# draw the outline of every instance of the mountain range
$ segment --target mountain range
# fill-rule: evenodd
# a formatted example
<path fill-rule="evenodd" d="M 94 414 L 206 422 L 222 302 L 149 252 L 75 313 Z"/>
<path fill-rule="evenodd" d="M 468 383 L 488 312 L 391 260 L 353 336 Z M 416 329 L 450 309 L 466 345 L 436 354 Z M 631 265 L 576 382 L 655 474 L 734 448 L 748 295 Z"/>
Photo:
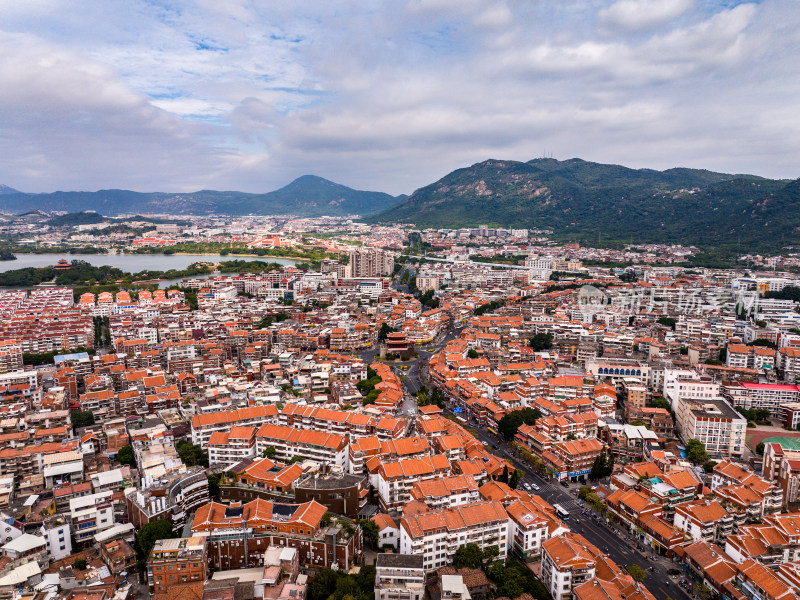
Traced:
<path fill-rule="evenodd" d="M 263 194 L 256 194 L 232 191 L 203 190 L 190 193 L 142 193 L 125 190 L 102 190 L 94 192 L 59 192 L 39 194 L 23 193 L 4 186 L 0 187 L 0 212 L 18 214 L 33 210 L 77 212 L 94 211 L 107 216 L 144 213 L 148 214 L 193 215 L 221 214 L 234 215 L 252 215 L 293 214 L 299 216 L 341 216 L 354 214 L 369 215 L 388 207 L 404 197 L 395 197 L 385 193 L 355 190 L 319 177 L 307 175 L 300 177 L 281 189 Z"/>
<path fill-rule="evenodd" d="M 751 175 L 717 173 L 704 170 L 677 168 L 660 171 L 589 162 L 582 160 L 535 159 L 528 162 L 489 160 L 454 171 L 381 212 L 370 217 L 369 221 L 413 223 L 417 226 L 456 228 L 483 224 L 508 227 L 552 229 L 558 237 L 593 243 L 629 242 L 678 243 L 710 247 L 723 244 L 734 244 L 743 248 L 770 248 L 800 242 L 800 180 L 773 180 Z"/>
<path fill-rule="evenodd" d="M 122 190 L 28 194 L 0 185 L 0 211 L 18 214 L 33 210 L 77 212 L 91 210 L 104 215 L 135 214 L 203 215 L 208 214 L 246 215 L 294 214 L 300 216 L 344 215 L 359 214 L 371 223 L 390 222 L 414 223 L 417 227 L 455 228 L 482 225 L 553 230 L 555 237 L 588 244 L 655 243 L 693 244 L 707 248 L 726 247 L 743 251 L 764 251 L 800 243 L 800 180 L 778 180 L 743 174 L 728 174 L 696 169 L 676 168 L 661 171 L 590 162 L 582 160 L 535 159 L 527 162 L 488 160 L 452 172 L 407 196 L 355 190 L 309 174 L 278 190 L 262 194 L 206 190 L 190 193 L 140 193 Z"/>

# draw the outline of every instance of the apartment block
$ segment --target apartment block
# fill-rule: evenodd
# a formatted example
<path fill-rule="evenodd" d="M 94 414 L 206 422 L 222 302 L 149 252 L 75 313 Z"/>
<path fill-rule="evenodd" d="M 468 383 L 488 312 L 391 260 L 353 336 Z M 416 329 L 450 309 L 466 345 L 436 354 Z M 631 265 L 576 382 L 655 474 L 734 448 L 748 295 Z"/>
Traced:
<path fill-rule="evenodd" d="M 148 582 L 151 593 L 162 594 L 175 585 L 197 581 L 204 582 L 207 578 L 206 538 L 202 537 L 191 537 L 174 539 L 157 540 L 147 561 L 147 568 Z"/>
<path fill-rule="evenodd" d="M 423 556 L 423 568 L 427 572 L 451 563 L 456 550 L 463 545 L 474 543 L 482 550 L 496 545 L 499 549 L 498 560 L 505 561 L 509 537 L 508 515 L 500 502 L 487 501 L 450 508 L 439 511 L 404 516 L 401 520 L 400 529 L 400 553 Z"/>
<path fill-rule="evenodd" d="M 422 600 L 425 590 L 425 579 L 424 558 L 419 555 L 381 553 L 377 555 L 375 582 L 375 600 Z"/>

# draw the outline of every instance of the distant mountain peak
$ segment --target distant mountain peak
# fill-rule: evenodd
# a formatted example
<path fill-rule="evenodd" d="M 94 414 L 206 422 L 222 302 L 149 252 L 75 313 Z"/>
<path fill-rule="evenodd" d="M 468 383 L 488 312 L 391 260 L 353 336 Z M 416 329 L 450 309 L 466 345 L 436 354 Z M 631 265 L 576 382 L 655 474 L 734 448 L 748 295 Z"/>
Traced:
<path fill-rule="evenodd" d="M 13 194 L 21 193 L 20 191 L 3 184 L 0 184 L 0 195 Z"/>
<path fill-rule="evenodd" d="M 49 194 L 22 194 L 23 202 L 18 198 L 11 199 L 9 195 L 17 192 L 0 192 L 8 197 L 7 201 L 0 200 L 0 211 L 18 213 L 22 204 L 27 209 L 40 209 L 73 213 L 92 211 L 107 216 L 137 212 L 149 213 L 194 214 L 266 215 L 287 214 L 310 217 L 323 216 L 341 216 L 357 214 L 367 216 L 388 208 L 401 199 L 384 193 L 356 190 L 314 175 L 304 175 L 278 190 L 262 194 L 256 194 L 233 191 L 204 190 L 188 193 L 140 193 L 127 190 L 109 189 L 92 192 L 56 192 Z"/>

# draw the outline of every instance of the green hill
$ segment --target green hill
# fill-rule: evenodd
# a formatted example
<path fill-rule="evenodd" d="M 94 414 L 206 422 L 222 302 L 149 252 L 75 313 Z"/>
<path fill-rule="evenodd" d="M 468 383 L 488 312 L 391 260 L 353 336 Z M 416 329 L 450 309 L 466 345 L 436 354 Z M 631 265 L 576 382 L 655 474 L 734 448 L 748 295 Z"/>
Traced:
<path fill-rule="evenodd" d="M 461 227 L 485 224 L 510 227 L 551 229 L 561 238 L 595 243 L 634 242 L 678 243 L 708 246 L 727 244 L 764 248 L 800 242 L 800 182 L 681 168 L 660 171 L 594 163 L 581 160 L 536 159 L 528 162 L 489 160 L 452 172 L 436 182 L 420 189 L 404 200 L 371 218 L 375 222 L 391 221 L 413 223 L 421 227 Z"/>

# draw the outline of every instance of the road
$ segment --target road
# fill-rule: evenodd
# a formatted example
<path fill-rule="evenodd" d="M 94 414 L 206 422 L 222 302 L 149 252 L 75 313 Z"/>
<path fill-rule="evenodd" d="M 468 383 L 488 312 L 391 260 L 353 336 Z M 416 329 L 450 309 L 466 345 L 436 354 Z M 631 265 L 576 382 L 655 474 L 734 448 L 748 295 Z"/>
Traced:
<path fill-rule="evenodd" d="M 525 473 L 518 487 L 523 488 L 524 483 L 538 486 L 539 490 L 531 490 L 552 505 L 557 503 L 570 513 L 570 519 L 567 524 L 573 532 L 579 533 L 622 567 L 636 564 L 649 572 L 644 584 L 658 600 L 665 600 L 669 597 L 675 600 L 691 600 L 690 595 L 678 585 L 682 576 L 670 577 L 667 570 L 680 567 L 667 558 L 655 555 L 650 551 L 638 549 L 636 540 L 630 532 L 623 532 L 619 526 L 606 524 L 605 520 L 597 516 L 574 495 L 581 484 L 571 484 L 568 489 L 531 471 L 524 462 L 520 461 L 510 446 L 485 430 L 478 429 L 478 439 L 493 448 L 492 452 L 503 457 Z M 645 548 L 640 542 L 639 547 Z"/>
<path fill-rule="evenodd" d="M 492 452 L 508 460 L 518 469 L 522 470 L 526 475 L 520 480 L 519 487 L 523 487 L 525 483 L 538 486 L 538 491 L 533 487 L 534 492 L 552 505 L 557 503 L 570 513 L 569 526 L 573 532 L 579 533 L 622 567 L 635 564 L 646 570 L 649 574 L 643 583 L 658 600 L 691 600 L 691 596 L 678 585 L 682 576 L 670 577 L 667 570 L 680 567 L 669 559 L 655 555 L 635 540 L 633 535 L 595 515 L 588 507 L 584 507 L 573 492 L 577 492 L 579 484 L 571 484 L 569 489 L 546 479 L 529 469 L 527 464 L 519 460 L 512 447 L 477 425 L 478 440 L 492 448 Z M 404 387 L 404 402 L 399 414 L 410 416 L 409 431 L 414 427 L 417 409 L 413 396 L 422 386 L 430 356 L 439 351 L 450 341 L 460 336 L 461 328 L 448 330 L 431 343 L 418 348 L 419 358 L 403 363 L 408 369 L 399 369 L 401 363 L 390 363 L 395 373 L 400 377 Z M 379 350 L 374 349 L 357 353 L 366 361 L 373 361 Z M 399 273 L 394 284 L 401 278 Z"/>

